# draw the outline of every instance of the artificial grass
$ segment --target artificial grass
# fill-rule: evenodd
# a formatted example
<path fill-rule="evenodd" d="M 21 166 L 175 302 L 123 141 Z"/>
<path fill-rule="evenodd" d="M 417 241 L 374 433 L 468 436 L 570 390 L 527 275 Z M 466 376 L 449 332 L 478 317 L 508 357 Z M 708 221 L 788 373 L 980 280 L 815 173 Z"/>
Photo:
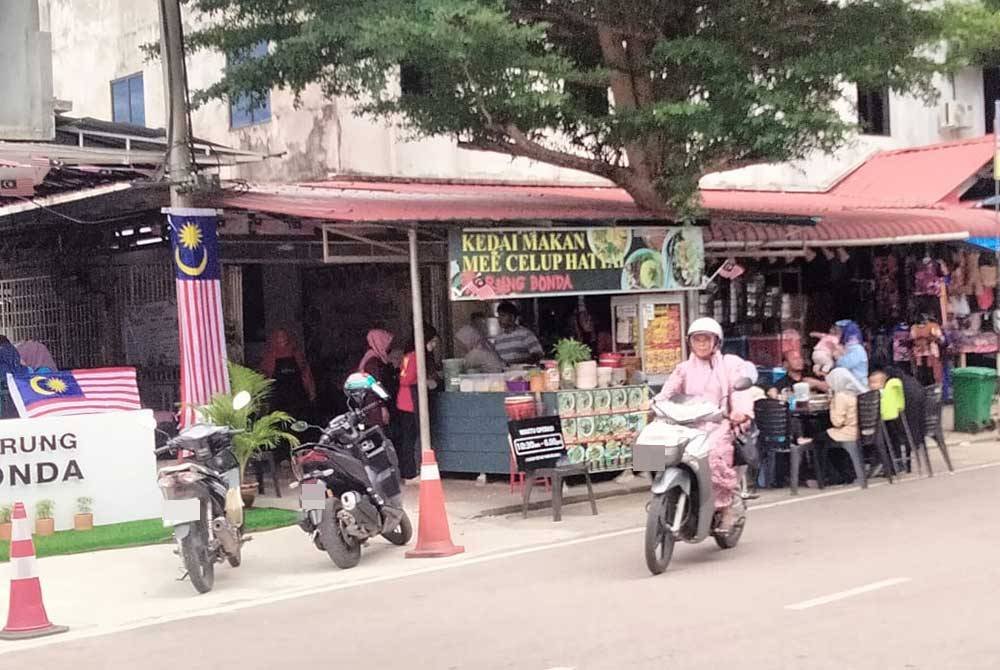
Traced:
<path fill-rule="evenodd" d="M 165 528 L 161 519 L 145 520 L 97 526 L 88 531 L 59 531 L 50 536 L 34 536 L 36 556 L 41 557 L 72 554 L 100 550 L 162 543 L 171 540 L 173 528 Z M 297 522 L 297 512 L 274 508 L 251 508 L 246 510 L 245 523 L 246 532 L 262 531 L 291 525 Z M 0 541 L 0 562 L 9 560 L 9 542 Z"/>

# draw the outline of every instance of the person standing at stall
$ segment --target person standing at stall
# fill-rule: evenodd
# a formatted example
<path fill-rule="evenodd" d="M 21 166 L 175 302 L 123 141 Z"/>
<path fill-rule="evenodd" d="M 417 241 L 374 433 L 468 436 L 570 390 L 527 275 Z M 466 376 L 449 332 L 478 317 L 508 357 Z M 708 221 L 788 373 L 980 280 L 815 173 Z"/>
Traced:
<path fill-rule="evenodd" d="M 863 344 L 863 336 L 860 328 L 854 321 L 848 320 L 836 321 L 834 333 L 839 333 L 843 350 L 841 354 L 836 360 L 836 368 L 846 368 L 864 388 L 868 388 L 869 364 L 868 354 Z"/>
<path fill-rule="evenodd" d="M 502 302 L 497 309 L 497 314 L 501 329 L 501 333 L 494 340 L 493 346 L 496 352 L 507 366 L 515 365 L 534 364 L 541 360 L 544 355 L 544 351 L 536 335 L 527 328 L 518 323 L 519 310 L 512 302 Z"/>
<path fill-rule="evenodd" d="M 398 411 L 399 435 L 398 455 L 400 475 L 404 482 L 414 480 L 419 474 L 420 435 L 417 385 L 418 381 L 415 338 L 411 336 L 405 347 L 400 371 L 399 388 L 396 407 Z M 429 325 L 424 325 L 425 344 L 428 354 L 432 354 L 437 348 L 439 341 L 436 329 Z M 429 378 L 428 383 L 429 388 L 437 387 L 435 382 Z"/>
<path fill-rule="evenodd" d="M 304 354 L 287 330 L 280 328 L 271 333 L 260 367 L 261 373 L 274 380 L 269 402 L 272 411 L 284 411 L 296 419 L 307 419 L 316 397 L 316 389 L 310 368 Z M 289 456 L 287 444 L 280 447 L 279 461 L 287 460 Z"/>
<path fill-rule="evenodd" d="M 373 329 L 368 332 L 366 339 L 368 348 L 361 360 L 358 367 L 359 372 L 370 375 L 384 387 L 394 398 L 397 390 L 397 376 L 394 369 L 389 360 L 390 351 L 394 337 L 392 333 L 379 329 Z M 383 406 L 373 406 L 366 414 L 366 423 L 370 426 L 378 425 L 387 428 L 390 424 L 391 417 L 389 407 Z M 370 391 L 364 402 L 365 406 L 372 405 L 377 399 Z"/>

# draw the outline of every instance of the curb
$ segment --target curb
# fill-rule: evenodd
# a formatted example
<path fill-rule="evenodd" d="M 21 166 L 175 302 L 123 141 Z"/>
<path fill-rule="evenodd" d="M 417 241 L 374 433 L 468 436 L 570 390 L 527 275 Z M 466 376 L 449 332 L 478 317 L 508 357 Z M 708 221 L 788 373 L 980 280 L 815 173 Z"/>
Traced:
<path fill-rule="evenodd" d="M 649 492 L 650 482 L 644 482 L 640 484 L 634 484 L 618 490 L 595 492 L 594 497 L 598 500 L 631 495 L 637 493 L 644 493 Z M 465 518 L 472 519 L 478 519 L 491 517 L 504 516 L 521 512 L 524 507 L 520 504 L 514 504 L 485 510 Z M 589 502 L 589 497 L 585 494 L 563 496 L 563 506 Z M 529 503 L 527 507 L 528 511 L 535 511 L 551 508 L 551 498 L 541 501 Z"/>

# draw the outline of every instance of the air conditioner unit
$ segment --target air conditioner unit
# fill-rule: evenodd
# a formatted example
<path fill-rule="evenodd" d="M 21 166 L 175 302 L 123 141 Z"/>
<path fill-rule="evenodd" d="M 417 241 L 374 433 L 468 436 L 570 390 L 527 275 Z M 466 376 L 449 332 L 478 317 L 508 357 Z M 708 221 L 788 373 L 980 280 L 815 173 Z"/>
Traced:
<path fill-rule="evenodd" d="M 941 104 L 939 108 L 939 128 L 943 130 L 955 130 L 969 127 L 971 120 L 973 108 L 972 105 L 954 100 L 950 100 Z"/>

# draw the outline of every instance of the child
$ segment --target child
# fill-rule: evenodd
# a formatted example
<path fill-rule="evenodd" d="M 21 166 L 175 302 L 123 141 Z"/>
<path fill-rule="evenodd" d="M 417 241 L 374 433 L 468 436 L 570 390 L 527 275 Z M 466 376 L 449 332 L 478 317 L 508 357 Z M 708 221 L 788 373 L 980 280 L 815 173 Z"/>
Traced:
<path fill-rule="evenodd" d="M 810 336 L 819 339 L 813 350 L 812 352 L 813 370 L 816 375 L 825 375 L 833 369 L 835 361 L 839 354 L 839 341 L 837 336 L 829 333 L 811 332 Z"/>

